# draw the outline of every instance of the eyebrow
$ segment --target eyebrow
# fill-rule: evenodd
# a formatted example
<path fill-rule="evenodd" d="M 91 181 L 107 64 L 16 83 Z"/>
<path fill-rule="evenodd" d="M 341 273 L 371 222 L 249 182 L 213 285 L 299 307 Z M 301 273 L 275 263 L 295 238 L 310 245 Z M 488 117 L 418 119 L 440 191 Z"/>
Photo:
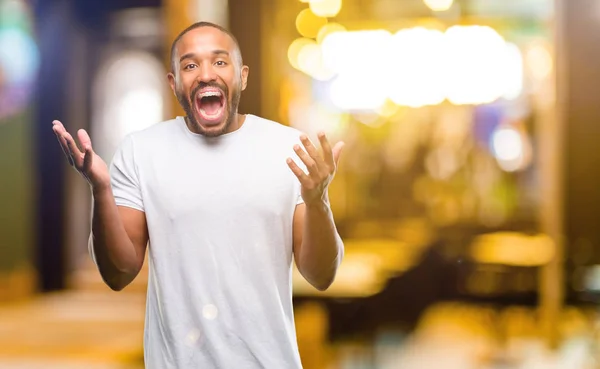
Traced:
<path fill-rule="evenodd" d="M 180 63 L 186 59 L 191 59 L 197 56 L 196 55 L 196 54 L 192 52 L 193 53 L 187 53 L 180 57 Z M 221 55 L 228 56 L 231 54 L 227 51 L 218 49 L 211 52 L 214 55 Z"/>

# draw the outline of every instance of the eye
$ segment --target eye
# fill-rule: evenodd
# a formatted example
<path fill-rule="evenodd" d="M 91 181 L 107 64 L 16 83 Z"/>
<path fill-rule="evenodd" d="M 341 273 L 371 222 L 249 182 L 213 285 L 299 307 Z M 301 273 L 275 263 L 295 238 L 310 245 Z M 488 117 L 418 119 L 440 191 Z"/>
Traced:
<path fill-rule="evenodd" d="M 184 69 L 184 70 L 188 70 L 195 69 L 197 65 L 195 64 L 189 64 L 185 66 Z"/>
<path fill-rule="evenodd" d="M 224 66 L 228 64 L 226 62 L 221 60 L 222 61 L 218 61 L 214 64 L 218 66 Z"/>

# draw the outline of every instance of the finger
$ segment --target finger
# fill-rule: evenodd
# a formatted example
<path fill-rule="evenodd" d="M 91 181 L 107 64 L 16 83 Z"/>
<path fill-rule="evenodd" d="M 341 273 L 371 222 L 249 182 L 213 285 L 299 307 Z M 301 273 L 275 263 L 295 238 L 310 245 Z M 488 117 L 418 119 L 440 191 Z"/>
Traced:
<path fill-rule="evenodd" d="M 310 157 L 317 161 L 317 162 L 322 161 L 322 159 L 317 149 L 312 143 L 310 139 L 305 135 L 301 135 L 300 139 Z"/>
<path fill-rule="evenodd" d="M 338 165 L 339 159 L 344 146 L 345 146 L 345 143 L 340 141 L 340 142 L 337 143 L 332 150 L 333 158 L 336 166 Z"/>
<path fill-rule="evenodd" d="M 92 165 L 93 159 L 94 154 L 91 146 L 89 145 L 83 147 L 85 152 L 83 162 L 83 172 L 87 174 L 90 170 Z"/>
<path fill-rule="evenodd" d="M 62 137 L 63 132 L 61 132 L 61 130 L 59 126 L 53 126 L 53 131 L 55 134 L 59 143 L 63 149 L 63 150 L 68 151 L 66 140 Z"/>
<path fill-rule="evenodd" d="M 289 167 L 296 176 L 302 185 L 305 186 L 310 184 L 310 177 L 290 158 L 289 157 L 286 161 Z"/>
<path fill-rule="evenodd" d="M 305 165 L 309 173 L 309 175 L 317 175 L 319 172 L 319 168 L 317 163 L 314 159 L 309 156 L 307 152 L 300 147 L 300 145 L 295 145 L 294 147 L 294 151 L 295 151 L 297 155 Z"/>
<path fill-rule="evenodd" d="M 336 166 L 335 165 L 335 163 L 331 146 L 324 132 L 319 132 L 318 136 L 323 153 L 324 162 L 332 167 Z"/>
<path fill-rule="evenodd" d="M 60 121 L 55 120 L 52 124 L 52 128 L 55 133 L 58 136 L 60 136 L 66 132 L 66 130 Z"/>
<path fill-rule="evenodd" d="M 85 152 L 86 148 L 87 147 L 88 147 L 92 148 L 92 144 L 91 139 L 89 135 L 84 129 L 80 129 L 77 133 L 78 139 Z"/>
<path fill-rule="evenodd" d="M 56 126 L 53 126 L 53 130 L 61 147 L 62 150 L 70 165 L 73 165 L 73 159 L 68 148 L 67 142 L 66 141 L 62 135 L 60 131 L 60 127 Z"/>
<path fill-rule="evenodd" d="M 53 128 L 56 128 L 65 130 L 64 127 L 64 125 L 59 120 L 55 120 L 51 123 L 53 124 Z"/>
<path fill-rule="evenodd" d="M 72 136 L 67 132 L 65 132 L 62 136 L 66 141 L 67 142 L 67 146 L 75 165 L 77 168 L 81 168 L 83 164 L 83 154 L 79 149 Z"/>

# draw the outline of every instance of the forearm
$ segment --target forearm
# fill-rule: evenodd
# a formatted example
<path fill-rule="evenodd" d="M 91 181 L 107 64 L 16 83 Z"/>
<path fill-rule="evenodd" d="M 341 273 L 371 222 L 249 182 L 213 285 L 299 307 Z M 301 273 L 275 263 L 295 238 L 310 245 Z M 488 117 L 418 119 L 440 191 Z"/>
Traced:
<path fill-rule="evenodd" d="M 333 283 L 338 267 L 344 255 L 344 248 L 342 240 L 337 231 L 332 212 L 326 200 L 312 204 L 306 204 L 302 244 L 299 257 L 299 269 L 307 280 L 319 290 L 325 290 Z"/>
<path fill-rule="evenodd" d="M 104 189 L 93 191 L 93 198 L 94 202 L 93 211 L 91 244 L 93 255 L 103 280 L 114 290 L 120 290 L 130 283 L 135 277 L 139 271 L 140 267 L 139 257 L 133 244 L 127 233 L 115 202 L 112 191 L 109 187 Z"/>

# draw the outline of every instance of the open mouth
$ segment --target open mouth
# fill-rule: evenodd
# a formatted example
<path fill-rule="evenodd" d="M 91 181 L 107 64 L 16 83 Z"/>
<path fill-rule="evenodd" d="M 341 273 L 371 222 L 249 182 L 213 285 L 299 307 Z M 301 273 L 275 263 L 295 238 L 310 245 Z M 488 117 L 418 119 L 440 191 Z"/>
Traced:
<path fill-rule="evenodd" d="M 195 101 L 196 103 L 196 108 L 198 113 L 202 119 L 210 123 L 217 123 L 221 121 L 223 117 L 225 108 L 225 96 L 220 89 L 212 88 L 206 88 L 197 93 Z"/>

